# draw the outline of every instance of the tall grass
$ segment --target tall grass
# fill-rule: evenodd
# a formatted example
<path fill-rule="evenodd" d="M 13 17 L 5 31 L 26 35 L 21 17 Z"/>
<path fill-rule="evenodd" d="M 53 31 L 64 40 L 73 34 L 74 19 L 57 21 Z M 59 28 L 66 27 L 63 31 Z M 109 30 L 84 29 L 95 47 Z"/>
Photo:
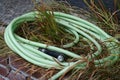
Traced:
<path fill-rule="evenodd" d="M 98 0 L 97 2 L 94 0 L 89 0 L 91 1 L 85 0 L 84 1 L 85 3 L 91 11 L 92 15 L 92 19 L 93 17 L 96 21 L 99 27 L 100 26 L 102 28 L 108 33 L 114 36 L 114 33 L 115 35 L 118 31 L 120 23 L 119 24 L 120 19 L 119 21 L 117 14 L 120 12 L 120 8 L 118 8 L 120 5 L 119 3 L 118 5 L 119 0 L 114 0 L 114 10 L 112 13 L 108 8 L 107 10 L 105 3 L 104 5 L 103 0 Z"/>
<path fill-rule="evenodd" d="M 35 11 L 38 11 L 38 13 L 36 13 L 36 16 L 35 21 L 31 22 L 25 22 L 19 25 L 20 27 L 19 31 L 21 31 L 19 34 L 16 30 L 17 34 L 18 34 L 23 37 L 29 39 L 33 41 L 41 42 L 47 44 L 58 46 L 60 47 L 61 46 L 64 44 L 65 44 L 73 40 L 74 38 L 72 34 L 68 33 L 64 27 L 64 26 L 57 24 L 55 20 L 54 13 L 52 12 L 57 11 L 59 11 L 67 13 L 70 11 L 67 8 L 68 4 L 67 6 L 67 3 L 65 4 L 58 2 L 54 2 L 50 4 L 52 5 L 48 4 L 50 5 L 46 4 L 43 0 L 40 0 L 39 3 L 35 1 L 33 1 L 34 3 L 34 7 Z"/>

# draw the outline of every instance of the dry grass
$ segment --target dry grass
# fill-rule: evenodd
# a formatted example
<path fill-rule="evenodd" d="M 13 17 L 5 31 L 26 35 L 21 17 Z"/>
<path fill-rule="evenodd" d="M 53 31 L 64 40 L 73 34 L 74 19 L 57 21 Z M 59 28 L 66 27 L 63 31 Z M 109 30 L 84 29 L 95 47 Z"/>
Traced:
<path fill-rule="evenodd" d="M 118 13 L 120 13 L 120 8 L 116 8 L 119 6 L 120 6 L 120 4 L 118 4 L 119 2 L 119 0 L 114 0 L 114 7 L 115 5 L 114 10 L 112 13 L 109 9 L 108 10 L 105 6 L 105 5 L 102 0 L 94 1 L 96 0 L 90 0 L 89 2 L 86 0 L 84 0 L 84 1 L 90 10 L 90 11 L 92 14 L 91 15 L 93 19 L 94 21 L 95 19 L 95 21 L 99 27 L 101 27 L 104 31 L 113 36 L 116 36 L 114 35 L 120 33 L 119 31 L 120 29 L 119 24 L 120 26 L 120 21 L 118 17 Z"/>
<path fill-rule="evenodd" d="M 55 2 L 54 5 L 56 6 L 51 5 L 51 6 L 46 4 L 43 2 L 42 1 L 40 6 L 38 3 L 35 3 L 35 10 L 36 10 L 40 13 L 38 13 L 35 21 L 31 22 L 25 22 L 20 24 L 19 26 L 20 28 L 15 32 L 20 36 L 33 41 L 44 43 L 44 44 L 57 46 L 63 48 L 62 46 L 73 41 L 75 38 L 72 34 L 68 33 L 65 29 L 64 26 L 60 25 L 55 22 L 54 17 L 53 11 L 59 11 L 72 14 L 75 12 L 80 11 L 76 9 L 74 9 L 66 2 Z M 74 46 L 70 48 L 66 49 L 69 50 L 78 54 L 83 54 L 87 55 L 90 51 L 90 47 L 84 40 L 80 39 L 80 42 Z M 57 6 L 59 7 L 56 7 Z M 49 12 L 50 11 L 52 12 Z M 61 35 L 63 36 L 60 36 Z M 86 50 L 87 49 L 89 50 Z"/>

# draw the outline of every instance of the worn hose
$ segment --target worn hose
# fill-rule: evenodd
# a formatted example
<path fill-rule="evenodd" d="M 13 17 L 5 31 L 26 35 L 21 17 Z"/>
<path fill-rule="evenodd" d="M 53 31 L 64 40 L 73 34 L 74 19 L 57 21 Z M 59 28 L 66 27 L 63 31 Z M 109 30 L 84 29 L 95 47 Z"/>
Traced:
<path fill-rule="evenodd" d="M 64 49 L 53 46 L 49 46 L 45 44 L 31 41 L 23 38 L 14 33 L 16 29 L 17 29 L 19 24 L 23 23 L 25 21 L 34 21 L 37 13 L 39 12 L 30 12 L 14 19 L 7 27 L 5 31 L 4 38 L 5 36 L 5 41 L 10 48 L 15 52 L 26 60 L 38 66 L 40 66 L 45 68 L 49 68 L 53 67 L 60 70 L 59 72 L 50 78 L 50 80 L 55 80 L 71 68 L 74 68 L 83 69 L 86 67 L 87 63 L 81 58 L 83 57 L 79 55 Z M 66 28 L 74 35 L 76 39 L 71 43 L 65 45 L 62 47 L 68 48 L 66 47 L 71 47 L 79 42 L 79 38 L 82 36 L 87 43 L 91 42 L 96 46 L 97 50 L 96 52 L 91 55 L 93 56 L 86 56 L 87 59 L 90 60 L 94 59 L 96 56 L 100 56 L 102 53 L 102 49 L 101 45 L 94 39 L 97 39 L 104 43 L 108 49 L 109 53 L 109 56 L 106 57 L 98 60 L 94 60 L 94 63 L 96 67 L 105 65 L 108 66 L 114 64 L 119 58 L 120 51 L 120 47 L 118 45 L 119 42 L 115 39 L 106 33 L 98 27 L 91 23 L 77 17 L 67 14 L 59 12 L 54 12 L 55 19 L 56 23 L 57 23 L 64 26 Z M 57 51 L 73 58 L 77 58 L 79 60 L 75 62 L 58 62 L 61 64 L 59 64 L 54 60 L 52 56 L 50 56 L 38 50 L 38 47 L 42 48 L 46 48 L 53 51 Z M 110 38 L 113 41 L 109 41 Z"/>

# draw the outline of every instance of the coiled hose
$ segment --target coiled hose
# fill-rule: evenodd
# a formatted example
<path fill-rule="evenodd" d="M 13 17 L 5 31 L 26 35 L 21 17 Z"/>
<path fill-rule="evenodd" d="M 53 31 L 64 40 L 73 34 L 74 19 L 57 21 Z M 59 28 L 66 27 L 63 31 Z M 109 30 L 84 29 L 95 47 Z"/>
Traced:
<path fill-rule="evenodd" d="M 49 46 L 45 44 L 40 43 L 31 41 L 23 38 L 14 33 L 16 29 L 17 29 L 19 24 L 23 23 L 25 21 L 34 21 L 37 13 L 39 12 L 30 12 L 14 19 L 7 27 L 4 35 L 5 41 L 9 47 L 10 48 L 19 55 L 23 58 L 31 63 L 36 64 L 34 65 L 40 66 L 45 68 L 49 68 L 53 67 L 57 69 L 60 69 L 60 71 L 51 77 L 50 80 L 54 80 L 61 76 L 61 75 L 67 71 L 71 68 L 73 68 L 84 69 L 87 64 L 87 62 L 83 61 L 81 56 L 79 55 L 64 49 L 53 46 Z M 58 24 L 62 25 L 75 35 L 76 39 L 71 43 L 65 45 L 62 47 L 72 47 L 73 45 L 78 43 L 79 41 L 80 36 L 83 36 L 84 40 L 86 40 L 88 43 L 91 42 L 96 46 L 97 50 L 96 52 L 91 55 L 93 56 L 87 56 L 85 57 L 89 59 L 87 60 L 91 60 L 97 56 L 101 55 L 102 49 L 101 45 L 95 40 L 95 38 L 99 40 L 105 44 L 108 49 L 109 53 L 109 56 L 106 57 L 98 60 L 94 60 L 95 67 L 104 65 L 108 66 L 111 65 L 117 61 L 118 59 L 119 61 L 120 48 L 118 45 L 119 42 L 115 39 L 96 26 L 92 24 L 91 23 L 77 17 L 67 14 L 59 12 L 54 12 L 55 19 Z M 53 58 L 53 57 L 46 54 L 38 50 L 38 47 L 42 48 L 46 48 L 50 50 L 59 52 L 71 57 L 76 58 L 78 58 L 78 61 L 74 62 L 59 62 L 60 64 L 57 63 Z M 110 39 L 111 39 L 111 41 L 107 41 Z"/>

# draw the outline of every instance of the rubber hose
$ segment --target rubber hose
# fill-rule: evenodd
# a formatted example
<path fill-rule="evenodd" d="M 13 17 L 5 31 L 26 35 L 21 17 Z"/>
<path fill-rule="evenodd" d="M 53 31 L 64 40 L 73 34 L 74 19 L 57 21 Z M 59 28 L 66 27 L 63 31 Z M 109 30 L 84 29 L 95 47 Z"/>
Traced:
<path fill-rule="evenodd" d="M 50 80 L 55 80 L 71 68 L 75 68 L 82 69 L 86 68 L 87 62 L 83 61 L 83 60 L 82 56 L 79 55 L 64 49 L 53 46 L 49 46 L 46 44 L 35 42 L 25 39 L 15 34 L 15 30 L 20 26 L 17 25 L 19 25 L 25 21 L 34 21 L 38 12 L 31 12 L 26 14 L 25 14 L 12 20 L 5 30 L 4 36 L 6 44 L 16 53 L 29 62 L 41 67 L 45 68 L 49 68 L 53 67 L 60 70 L 59 72 L 50 78 Z M 96 67 L 105 65 L 108 66 L 113 64 L 118 60 L 119 60 L 120 49 L 119 45 L 116 49 L 115 47 L 117 46 L 118 40 L 115 39 L 109 35 L 102 30 L 100 28 L 93 24 L 80 18 L 67 14 L 59 12 L 54 12 L 55 19 L 56 23 L 62 25 L 66 28 L 75 36 L 75 40 L 71 43 L 64 45 L 65 48 L 70 47 L 71 47 L 79 42 L 79 37 L 82 36 L 86 42 L 91 43 L 96 46 L 97 50 L 96 52 L 91 55 L 93 56 L 86 56 L 87 59 L 90 60 L 94 59 L 96 56 L 100 56 L 102 53 L 102 49 L 101 45 L 95 40 L 97 39 L 104 43 L 108 49 L 110 53 L 109 52 L 109 56 L 106 57 L 98 60 L 94 60 L 94 63 Z M 75 62 L 59 62 L 60 64 L 57 63 L 52 56 L 46 54 L 38 50 L 39 46 L 41 48 L 46 48 L 53 51 L 57 51 L 73 58 L 77 58 L 79 60 Z M 107 41 L 110 39 L 112 38 L 112 42 Z M 112 43 L 112 47 L 111 45 Z"/>

